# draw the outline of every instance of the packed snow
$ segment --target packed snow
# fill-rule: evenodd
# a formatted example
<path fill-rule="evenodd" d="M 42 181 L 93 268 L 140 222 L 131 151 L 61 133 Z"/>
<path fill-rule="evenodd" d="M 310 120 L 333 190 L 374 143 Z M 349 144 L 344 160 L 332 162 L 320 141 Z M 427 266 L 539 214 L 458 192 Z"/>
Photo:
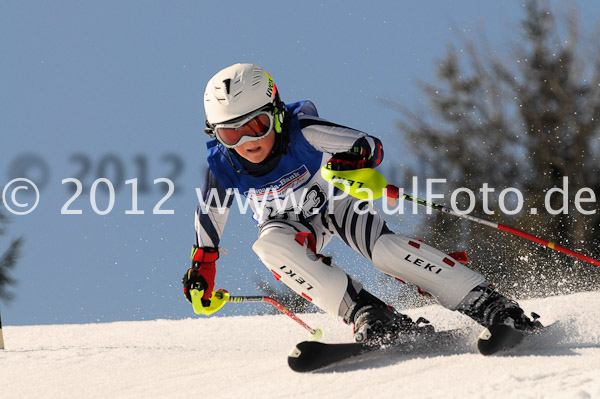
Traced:
<path fill-rule="evenodd" d="M 427 317 L 438 329 L 463 328 L 469 338 L 458 342 L 453 350 L 439 353 L 433 348 L 427 353 L 378 356 L 360 363 L 307 374 L 292 372 L 287 365 L 287 355 L 296 343 L 309 338 L 307 332 L 285 315 L 218 317 L 76 325 L 6 326 L 3 330 L 6 349 L 0 352 L 0 398 L 182 398 L 186 397 L 253 398 L 483 398 L 600 398 L 600 291 L 520 301 L 525 310 L 538 312 L 546 324 L 558 321 L 552 332 L 508 353 L 487 358 L 478 354 L 475 343 L 480 327 L 462 315 L 434 306 L 402 310 L 410 315 Z M 324 314 L 301 314 L 301 318 L 310 325 L 323 329 L 323 342 L 342 342 L 351 340 L 351 328 Z M 257 311 L 265 311 L 268 305 L 256 303 Z"/>

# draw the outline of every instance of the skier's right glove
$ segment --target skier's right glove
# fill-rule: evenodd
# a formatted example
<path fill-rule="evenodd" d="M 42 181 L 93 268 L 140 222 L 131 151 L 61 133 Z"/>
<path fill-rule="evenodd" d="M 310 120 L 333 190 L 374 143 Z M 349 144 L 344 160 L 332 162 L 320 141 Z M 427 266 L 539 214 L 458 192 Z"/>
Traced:
<path fill-rule="evenodd" d="M 191 290 L 196 289 L 204 292 L 202 298 L 202 305 L 206 307 L 210 306 L 210 298 L 214 289 L 215 282 L 216 266 L 215 262 L 219 257 L 218 249 L 207 247 L 200 248 L 194 245 L 191 254 L 192 266 L 184 275 L 182 279 L 183 289 L 184 294 L 187 300 L 191 303 Z"/>

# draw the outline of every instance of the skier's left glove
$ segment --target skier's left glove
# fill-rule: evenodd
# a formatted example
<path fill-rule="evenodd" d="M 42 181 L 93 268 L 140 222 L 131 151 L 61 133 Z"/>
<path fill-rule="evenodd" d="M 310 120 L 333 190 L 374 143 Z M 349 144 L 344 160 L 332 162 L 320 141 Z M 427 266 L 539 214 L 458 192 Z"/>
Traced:
<path fill-rule="evenodd" d="M 336 171 L 353 170 L 371 167 L 373 164 L 371 154 L 369 150 L 363 147 L 353 147 L 350 151 L 334 154 L 332 158 L 329 159 L 327 165 L 328 169 Z"/>
<path fill-rule="evenodd" d="M 196 289 L 204 291 L 202 299 L 202 305 L 206 307 L 210 306 L 210 298 L 214 289 L 214 283 L 216 272 L 216 261 L 219 257 L 218 249 L 207 247 L 200 248 L 194 245 L 191 254 L 192 266 L 184 275 L 182 279 L 183 289 L 184 294 L 189 302 L 192 303 L 191 294 L 191 290 Z"/>

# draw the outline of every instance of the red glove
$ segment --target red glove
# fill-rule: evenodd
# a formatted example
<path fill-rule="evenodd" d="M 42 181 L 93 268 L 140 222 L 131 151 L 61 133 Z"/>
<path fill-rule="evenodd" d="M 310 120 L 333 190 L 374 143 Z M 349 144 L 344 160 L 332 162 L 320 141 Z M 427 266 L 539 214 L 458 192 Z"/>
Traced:
<path fill-rule="evenodd" d="M 368 147 L 359 146 L 355 146 L 348 151 L 340 153 L 333 154 L 333 157 L 329 159 L 327 165 L 328 169 L 336 171 L 353 170 L 372 167 L 378 165 L 377 160 L 374 159 Z"/>
<path fill-rule="evenodd" d="M 336 171 L 353 170 L 365 168 L 373 168 L 379 165 L 383 159 L 383 148 L 380 140 L 374 137 L 369 137 L 374 144 L 374 149 L 371 153 L 371 145 L 367 139 L 363 137 L 357 140 L 349 150 L 345 152 L 333 154 L 333 157 L 329 159 L 327 165 L 328 169 Z"/>
<path fill-rule="evenodd" d="M 208 247 L 200 248 L 194 245 L 191 254 L 192 266 L 184 275 L 182 279 L 183 289 L 184 294 L 189 302 L 192 303 L 190 290 L 194 289 L 203 290 L 202 303 L 204 307 L 210 306 L 210 298 L 214 289 L 214 283 L 216 272 L 216 261 L 219 257 L 219 253 L 217 249 Z"/>

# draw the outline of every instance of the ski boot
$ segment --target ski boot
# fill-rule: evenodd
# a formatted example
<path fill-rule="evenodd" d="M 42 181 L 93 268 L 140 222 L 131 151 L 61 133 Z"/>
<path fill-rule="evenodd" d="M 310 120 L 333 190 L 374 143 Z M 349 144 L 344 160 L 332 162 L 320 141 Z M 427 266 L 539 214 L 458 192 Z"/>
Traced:
<path fill-rule="evenodd" d="M 354 326 L 354 336 L 355 342 L 367 342 L 376 345 L 393 343 L 400 335 L 410 334 L 415 335 L 433 333 L 434 329 L 425 318 L 420 318 L 414 323 L 410 317 L 394 311 L 383 302 L 363 289 L 358 296 L 359 301 L 356 305 L 347 321 Z"/>
<path fill-rule="evenodd" d="M 478 340 L 478 350 L 485 355 L 490 355 L 502 350 L 511 348 L 521 343 L 525 336 L 543 328 L 542 324 L 538 321 L 539 315 L 532 313 L 531 319 L 527 316 L 517 302 L 509 299 L 497 292 L 493 286 L 488 284 L 482 284 L 474 289 L 458 308 L 459 311 L 469 316 L 485 327 Z M 467 300 L 468 306 L 464 303 Z"/>

